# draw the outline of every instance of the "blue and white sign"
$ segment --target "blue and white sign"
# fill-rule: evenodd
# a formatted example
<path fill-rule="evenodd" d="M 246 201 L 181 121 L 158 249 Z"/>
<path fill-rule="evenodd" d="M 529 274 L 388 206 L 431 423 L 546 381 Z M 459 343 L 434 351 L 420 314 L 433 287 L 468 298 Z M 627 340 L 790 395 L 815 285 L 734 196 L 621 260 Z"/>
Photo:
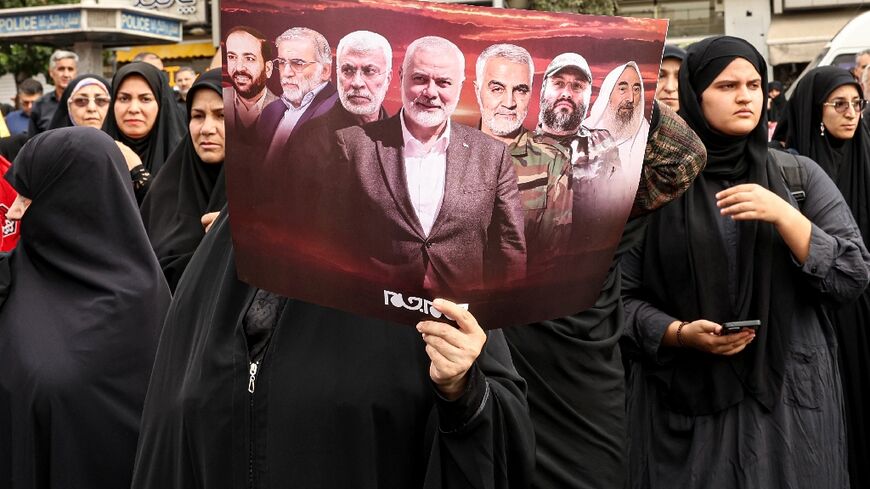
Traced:
<path fill-rule="evenodd" d="M 178 21 L 146 16 L 127 12 L 121 12 L 121 30 L 134 31 L 156 36 L 181 38 L 182 34 L 182 23 Z"/>
<path fill-rule="evenodd" d="M 82 27 L 81 11 L 76 10 L 74 11 L 56 11 L 39 13 L 4 16 L 0 16 L 0 35 L 31 33 L 49 33 L 53 31 L 64 31 L 78 29 Z"/>

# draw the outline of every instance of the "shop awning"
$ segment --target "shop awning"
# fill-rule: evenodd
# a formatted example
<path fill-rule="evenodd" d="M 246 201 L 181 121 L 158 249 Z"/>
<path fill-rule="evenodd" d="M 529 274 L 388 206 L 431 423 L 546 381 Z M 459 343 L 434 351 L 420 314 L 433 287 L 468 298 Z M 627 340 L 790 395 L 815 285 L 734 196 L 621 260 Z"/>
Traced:
<path fill-rule="evenodd" d="M 855 11 L 847 11 L 798 13 L 793 13 L 773 16 L 768 33 L 767 42 L 769 53 L 769 61 L 772 66 L 787 63 L 804 63 L 812 61 L 841 28 L 855 16 Z"/>
<path fill-rule="evenodd" d="M 140 46 L 116 50 L 116 55 L 117 61 L 123 63 L 132 61 L 135 56 L 142 52 L 151 52 L 157 54 L 162 60 L 182 58 L 191 58 L 212 57 L 216 49 L 211 42 L 190 42 L 184 43 Z"/>

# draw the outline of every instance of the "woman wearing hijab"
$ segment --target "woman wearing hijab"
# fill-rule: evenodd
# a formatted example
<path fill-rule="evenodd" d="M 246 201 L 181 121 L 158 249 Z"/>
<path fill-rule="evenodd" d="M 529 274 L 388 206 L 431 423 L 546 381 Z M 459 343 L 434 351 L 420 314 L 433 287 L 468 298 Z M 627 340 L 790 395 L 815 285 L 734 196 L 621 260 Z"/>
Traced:
<path fill-rule="evenodd" d="M 150 186 L 151 178 L 157 174 L 171 152 L 186 133 L 184 119 L 174 99 L 174 94 L 160 70 L 148 63 L 135 62 L 120 68 L 113 78 L 111 104 L 102 129 L 114 139 L 123 144 L 122 148 L 133 180 L 137 201 L 141 203 Z"/>
<path fill-rule="evenodd" d="M 836 184 L 850 208 L 866 244 L 870 238 L 870 126 L 861 116 L 862 105 L 866 105 L 860 86 L 847 70 L 829 66 L 817 68 L 807 73 L 798 84 L 786 110 L 789 123 L 784 131 L 778 131 L 777 137 L 785 142 L 790 149 L 815 161 Z M 839 362 L 845 400 L 851 481 L 853 487 L 870 487 L 870 421 L 866 418 L 870 410 L 870 308 L 870 291 L 865 291 L 857 301 L 832 310 L 832 317 L 839 344 Z"/>
<path fill-rule="evenodd" d="M 12 284 L 0 311 L 0 440 L 0 480 L 5 488 L 129 488 L 143 402 L 162 321 L 169 304 L 169 292 L 142 226 L 123 156 L 110 137 L 91 127 L 73 127 L 44 132 L 31 139 L 20 153 L 7 178 L 20 195 L 7 214 L 22 221 L 20 242 L 9 258 Z"/>
<path fill-rule="evenodd" d="M 850 301 L 860 294 L 870 279 L 870 258 L 855 222 L 836 186 L 814 162 L 800 156 L 798 163 L 806 177 L 806 199 L 798 206 L 783 180 L 777 158 L 792 155 L 768 153 L 765 110 L 767 66 L 761 55 L 745 40 L 720 35 L 692 45 L 680 72 L 680 113 L 701 138 L 708 151 L 708 165 L 684 195 L 651 217 L 644 242 L 623 258 L 624 293 L 628 318 L 627 341 L 642 355 L 632 365 L 627 403 L 630 423 L 630 488 L 767 488 L 776 487 L 830 489 L 848 487 L 841 388 L 835 363 L 836 337 L 822 307 L 823 301 Z M 723 329 L 724 322 L 758 320 L 760 325 L 731 334 Z"/>
<path fill-rule="evenodd" d="M 98 75 L 86 74 L 72 80 L 64 91 L 49 125 L 49 129 L 73 126 L 88 126 L 101 129 L 107 114 L 111 100 L 109 93 L 109 82 Z"/>
<path fill-rule="evenodd" d="M 204 73 L 192 85 L 186 98 L 189 127 L 189 133 L 170 156 L 161 172 L 155 179 L 141 207 L 142 217 L 152 244 L 168 282 L 173 291 L 204 234 L 201 220 L 204 214 L 219 211 L 226 202 L 226 196 L 223 166 L 224 156 L 224 128 L 221 74 L 219 68 Z"/>

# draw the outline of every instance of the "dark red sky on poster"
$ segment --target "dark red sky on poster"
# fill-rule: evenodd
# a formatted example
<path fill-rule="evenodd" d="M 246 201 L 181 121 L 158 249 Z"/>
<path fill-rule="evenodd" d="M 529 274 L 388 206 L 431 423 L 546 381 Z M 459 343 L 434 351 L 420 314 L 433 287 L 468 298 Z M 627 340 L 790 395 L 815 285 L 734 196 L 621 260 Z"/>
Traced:
<path fill-rule="evenodd" d="M 551 59 L 562 52 L 576 52 L 587 58 L 593 73 L 593 102 L 604 78 L 611 69 L 630 60 L 636 61 L 640 66 L 644 81 L 647 114 L 653 96 L 667 23 L 663 20 L 594 16 L 506 9 L 498 9 L 423 2 L 374 1 L 321 1 L 273 0 L 243 1 L 223 0 L 222 5 L 222 26 L 225 31 L 236 25 L 251 25 L 273 39 L 289 27 L 304 26 L 322 33 L 334 49 L 339 39 L 351 31 L 363 29 L 380 33 L 390 41 L 393 49 L 393 80 L 384 105 L 391 115 L 400 109 L 400 99 L 398 71 L 407 46 L 415 39 L 428 35 L 438 35 L 449 39 L 458 45 L 466 55 L 466 82 L 463 87 L 460 103 L 454 117 L 459 122 L 475 126 L 480 117 L 473 86 L 475 61 L 479 53 L 489 45 L 501 42 L 509 42 L 526 48 L 534 57 L 536 72 L 534 80 L 533 99 L 525 126 L 532 127 L 537 123 L 538 101 L 543 72 Z M 273 73 L 275 92 L 280 93 L 275 73 Z"/>

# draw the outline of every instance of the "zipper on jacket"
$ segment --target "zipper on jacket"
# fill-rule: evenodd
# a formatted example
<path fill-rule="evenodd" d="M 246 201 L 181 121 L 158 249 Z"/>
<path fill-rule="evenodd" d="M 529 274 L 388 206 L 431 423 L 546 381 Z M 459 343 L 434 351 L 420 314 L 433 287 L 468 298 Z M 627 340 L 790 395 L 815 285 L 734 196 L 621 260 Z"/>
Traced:
<path fill-rule="evenodd" d="M 253 395 L 255 391 L 255 385 L 257 373 L 259 365 L 259 361 L 250 363 L 249 374 L 248 392 Z"/>
<path fill-rule="evenodd" d="M 249 372 L 249 381 L 248 385 L 249 399 L 249 481 L 248 485 L 249 489 L 254 489 L 254 461 L 255 443 L 254 438 L 255 428 L 254 405 L 254 396 L 256 377 L 259 366 L 259 361 L 250 363 Z"/>

